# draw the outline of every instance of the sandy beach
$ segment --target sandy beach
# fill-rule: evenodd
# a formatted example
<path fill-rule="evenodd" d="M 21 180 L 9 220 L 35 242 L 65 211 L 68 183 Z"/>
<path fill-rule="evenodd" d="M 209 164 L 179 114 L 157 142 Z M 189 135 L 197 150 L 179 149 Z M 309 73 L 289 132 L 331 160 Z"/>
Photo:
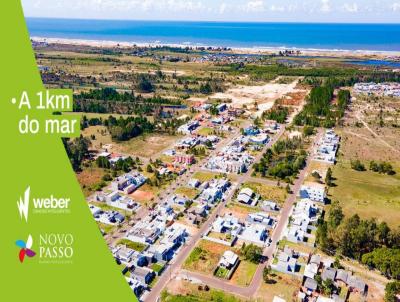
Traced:
<path fill-rule="evenodd" d="M 227 52 L 246 54 L 270 54 L 285 50 L 292 51 L 300 51 L 301 55 L 312 56 L 340 57 L 363 58 L 386 59 L 400 59 L 400 51 L 385 51 L 363 50 L 352 50 L 330 49 L 310 49 L 283 47 L 230 47 L 230 51 Z M 173 44 L 153 42 L 136 42 L 120 41 L 98 40 L 73 39 L 61 38 L 31 37 L 32 41 L 40 43 L 78 45 L 96 47 L 115 47 L 128 48 L 135 45 L 141 47 L 158 47 L 163 46 L 184 48 L 189 47 L 210 47 L 217 48 L 221 46 L 190 44 Z"/>

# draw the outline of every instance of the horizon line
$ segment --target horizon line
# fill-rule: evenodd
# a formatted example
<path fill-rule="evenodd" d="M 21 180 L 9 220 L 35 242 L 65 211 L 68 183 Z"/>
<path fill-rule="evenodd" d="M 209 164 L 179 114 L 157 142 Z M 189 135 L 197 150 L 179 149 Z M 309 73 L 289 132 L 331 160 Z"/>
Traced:
<path fill-rule="evenodd" d="M 266 23 L 275 24 L 283 24 L 287 23 L 296 24 L 328 24 L 351 25 L 357 25 L 355 24 L 364 25 L 400 25 L 400 23 L 390 22 L 374 22 L 370 21 L 366 22 L 333 21 L 329 22 L 315 21 L 261 21 L 257 20 L 253 21 L 247 21 L 215 20 L 183 20 L 161 19 L 123 19 L 107 18 L 109 19 L 101 18 L 84 18 L 66 17 L 28 16 L 23 16 L 27 19 L 44 19 L 73 20 L 96 21 L 131 21 L 154 22 L 183 22 L 194 23 L 198 22 L 211 23 L 241 23 L 268 24 Z"/>

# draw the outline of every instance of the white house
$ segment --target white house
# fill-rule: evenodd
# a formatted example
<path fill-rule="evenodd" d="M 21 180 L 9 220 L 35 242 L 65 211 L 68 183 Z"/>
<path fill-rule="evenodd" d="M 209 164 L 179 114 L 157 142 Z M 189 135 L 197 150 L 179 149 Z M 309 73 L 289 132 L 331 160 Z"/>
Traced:
<path fill-rule="evenodd" d="M 301 198 L 310 199 L 310 200 L 318 202 L 325 203 L 326 195 L 326 189 L 324 185 L 323 184 L 315 183 L 305 183 L 301 186 L 299 194 Z"/>

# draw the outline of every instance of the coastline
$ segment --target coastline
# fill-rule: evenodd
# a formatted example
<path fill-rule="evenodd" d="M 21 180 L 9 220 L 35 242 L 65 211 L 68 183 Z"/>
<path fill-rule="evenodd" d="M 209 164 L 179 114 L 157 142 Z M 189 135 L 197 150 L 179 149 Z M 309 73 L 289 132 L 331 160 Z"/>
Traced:
<path fill-rule="evenodd" d="M 400 57 L 400 51 L 359 50 L 331 49 L 295 48 L 297 47 L 255 47 L 228 47 L 230 50 L 228 52 L 239 54 L 265 55 L 287 50 L 292 51 L 300 51 L 302 55 L 310 56 L 335 57 L 365 58 L 386 59 L 393 59 L 396 57 Z M 32 35 L 31 40 L 38 43 L 61 44 L 96 47 L 103 48 L 113 47 L 128 48 L 133 46 L 146 47 L 160 47 L 164 46 L 181 48 L 192 47 L 204 47 L 221 48 L 221 46 L 192 44 L 181 44 L 152 42 L 134 42 L 122 41 L 100 40 L 77 39 L 73 38 L 52 38 L 33 36 Z"/>

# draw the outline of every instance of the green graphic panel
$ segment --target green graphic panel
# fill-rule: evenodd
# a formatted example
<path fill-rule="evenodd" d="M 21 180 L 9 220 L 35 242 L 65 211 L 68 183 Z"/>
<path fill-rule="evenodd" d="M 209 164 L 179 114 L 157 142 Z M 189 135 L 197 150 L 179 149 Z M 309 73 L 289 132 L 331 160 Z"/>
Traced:
<path fill-rule="evenodd" d="M 1 176 L 0 263 L 1 282 L 0 301 L 136 301 L 135 297 L 120 271 L 122 267 L 117 266 L 90 212 L 76 179 L 65 151 L 60 136 L 71 137 L 79 135 L 79 121 L 71 114 L 65 122 L 78 121 L 78 128 L 68 134 L 46 133 L 42 130 L 37 134 L 22 134 L 18 124 L 26 117 L 38 120 L 42 127 L 49 119 L 60 120 L 61 116 L 52 114 L 53 111 L 69 111 L 71 107 L 60 110 L 49 108 L 45 110 L 37 109 L 37 100 L 32 101 L 30 109 L 26 107 L 20 108 L 21 95 L 25 91 L 29 96 L 44 90 L 31 46 L 21 6 L 20 1 L 2 1 L 0 5 L 2 45 L 0 49 L 1 54 L 0 119 L 2 132 L 0 150 L 2 163 Z M 55 90 L 53 93 L 71 95 L 71 91 Z"/>

